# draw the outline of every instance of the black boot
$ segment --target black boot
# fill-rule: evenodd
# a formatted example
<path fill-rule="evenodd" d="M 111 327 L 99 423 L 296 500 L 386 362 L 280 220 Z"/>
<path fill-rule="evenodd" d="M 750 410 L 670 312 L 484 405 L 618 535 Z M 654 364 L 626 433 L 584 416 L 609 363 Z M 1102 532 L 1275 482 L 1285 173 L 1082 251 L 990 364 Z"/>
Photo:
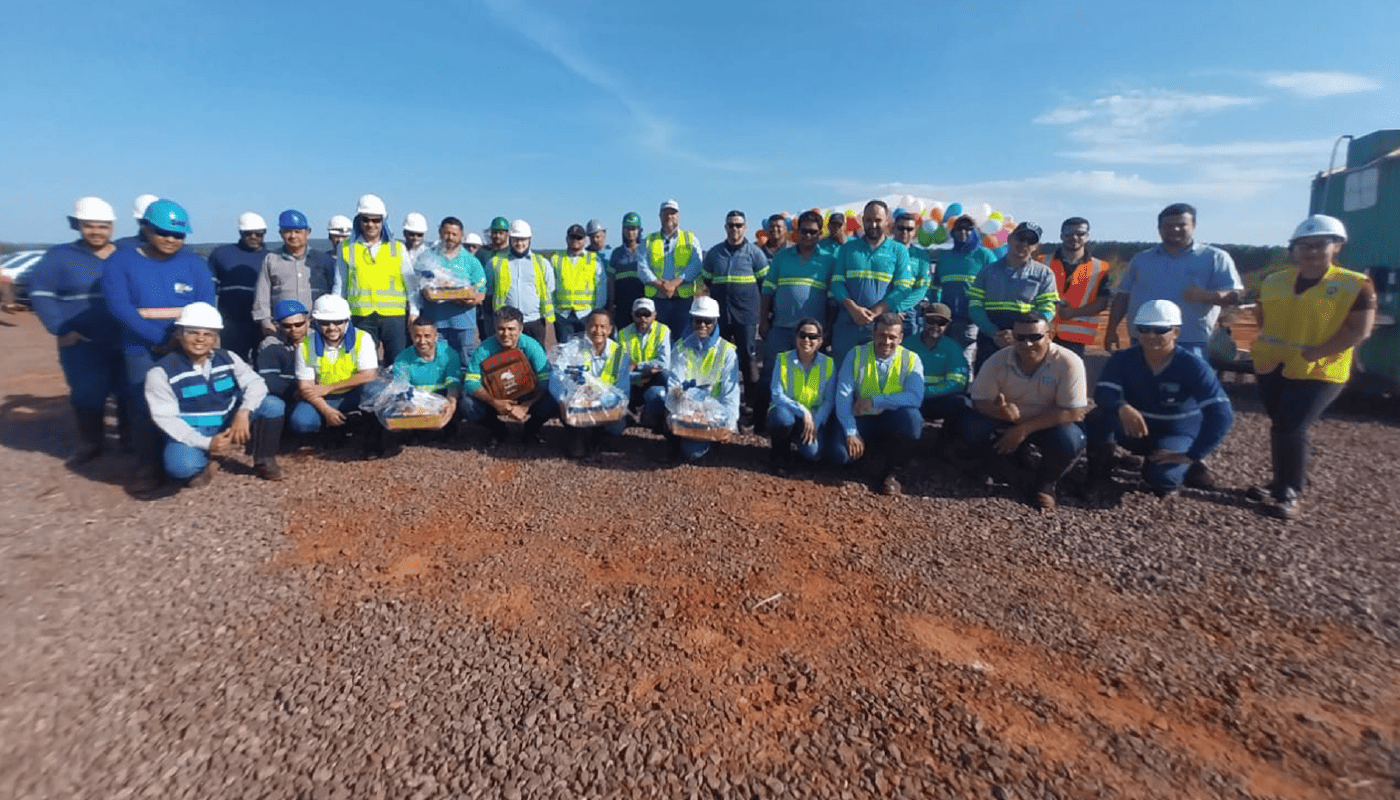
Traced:
<path fill-rule="evenodd" d="M 275 457 L 279 448 L 284 421 L 282 416 L 276 417 L 254 419 L 252 423 L 251 441 L 255 475 L 265 480 L 279 481 L 284 477 Z"/>
<path fill-rule="evenodd" d="M 68 459 L 66 463 L 70 466 L 77 466 L 88 462 L 103 454 L 105 430 L 103 410 L 74 410 L 80 443 L 79 447 Z"/>

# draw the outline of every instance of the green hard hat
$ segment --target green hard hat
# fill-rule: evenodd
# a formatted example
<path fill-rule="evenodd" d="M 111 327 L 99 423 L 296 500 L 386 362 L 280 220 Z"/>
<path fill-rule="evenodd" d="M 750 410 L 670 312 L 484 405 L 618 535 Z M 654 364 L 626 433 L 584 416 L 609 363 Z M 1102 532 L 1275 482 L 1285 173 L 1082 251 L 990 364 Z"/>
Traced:
<path fill-rule="evenodd" d="M 498 216 L 492 220 L 490 227 L 491 230 L 496 231 L 496 230 L 505 231 L 509 231 L 509 223 L 506 218 Z"/>
<path fill-rule="evenodd" d="M 628 212 L 623 219 L 623 228 L 636 228 L 640 229 L 642 227 L 641 216 L 636 212 Z"/>

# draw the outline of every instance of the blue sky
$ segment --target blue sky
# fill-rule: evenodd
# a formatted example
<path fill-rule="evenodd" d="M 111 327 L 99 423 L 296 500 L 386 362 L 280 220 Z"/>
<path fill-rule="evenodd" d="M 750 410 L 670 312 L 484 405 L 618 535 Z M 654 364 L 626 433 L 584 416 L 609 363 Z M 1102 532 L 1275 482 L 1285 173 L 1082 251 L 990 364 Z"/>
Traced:
<path fill-rule="evenodd" d="M 406 211 L 458 216 L 478 230 L 497 214 L 532 222 L 538 246 L 559 247 L 568 224 L 601 217 L 618 243 L 621 215 L 635 209 L 653 230 L 660 201 L 674 196 L 682 206 L 682 223 L 708 244 L 721 239 L 723 214 L 732 207 L 754 216 L 904 192 L 948 202 L 981 203 L 1050 226 L 1075 213 L 1091 218 L 1098 239 L 1154 240 L 1156 211 L 1171 201 L 1198 205 L 1199 240 L 1276 245 L 1305 214 L 1309 177 L 1326 166 L 1336 137 L 1400 126 L 1400 78 L 1393 35 L 1400 26 L 1400 2 L 1361 2 L 1333 9 L 1302 2 L 1007 3 L 963 4 L 552 2 L 369 3 L 157 2 L 23 3 L 10 7 L 0 61 L 3 106 L 0 241 L 57 241 L 70 237 L 64 218 L 76 197 L 95 193 L 115 205 L 121 235 L 132 231 L 131 200 L 144 191 L 175 199 L 189 208 L 197 242 L 233 240 L 238 212 L 254 209 L 269 219 L 290 206 L 308 213 L 319 236 L 333 213 L 351 213 L 356 196 L 371 191 L 384 197 L 396 232 Z"/>

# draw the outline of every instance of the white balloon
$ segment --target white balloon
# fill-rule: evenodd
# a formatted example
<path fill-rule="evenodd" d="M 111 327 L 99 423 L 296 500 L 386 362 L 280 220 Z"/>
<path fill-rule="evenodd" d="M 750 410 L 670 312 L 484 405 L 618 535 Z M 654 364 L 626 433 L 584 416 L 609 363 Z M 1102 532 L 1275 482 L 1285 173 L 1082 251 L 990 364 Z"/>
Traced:
<path fill-rule="evenodd" d="M 979 228 L 980 232 L 986 235 L 991 235 L 1001 230 L 1002 224 L 1000 220 L 993 219 L 989 219 L 981 224 Z"/>

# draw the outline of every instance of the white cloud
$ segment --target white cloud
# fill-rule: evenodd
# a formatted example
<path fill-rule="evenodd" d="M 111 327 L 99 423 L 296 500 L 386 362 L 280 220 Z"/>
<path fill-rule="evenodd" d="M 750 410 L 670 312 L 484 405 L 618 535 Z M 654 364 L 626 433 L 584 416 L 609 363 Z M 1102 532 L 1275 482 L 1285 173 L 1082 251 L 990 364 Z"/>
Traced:
<path fill-rule="evenodd" d="M 1373 91 L 1382 88 L 1378 81 L 1365 76 L 1342 72 L 1315 72 L 1302 71 L 1294 72 L 1267 73 L 1262 78 L 1267 85 L 1287 90 L 1304 97 L 1314 98 L 1332 95 Z"/>
<path fill-rule="evenodd" d="M 1231 95 L 1184 92 L 1164 89 L 1131 90 L 1098 98 L 1086 103 L 1070 104 L 1053 109 L 1034 118 L 1033 123 L 1049 125 L 1076 125 L 1068 134 L 1074 138 L 1089 141 L 1106 141 L 1149 136 L 1159 136 L 1168 128 L 1188 121 L 1193 117 L 1226 109 L 1257 104 L 1260 98 Z"/>
<path fill-rule="evenodd" d="M 515 31 L 530 41 L 571 72 L 606 93 L 632 116 L 639 129 L 639 139 L 644 147 L 668 157 L 681 159 L 703 167 L 728 171 L 753 171 L 753 165 L 735 159 L 712 159 L 679 146 L 675 141 L 675 126 L 636 100 L 636 93 L 625 90 L 622 82 L 586 55 L 575 34 L 552 18 L 517 0 L 486 0 L 485 5 L 498 24 Z"/>
<path fill-rule="evenodd" d="M 1095 143 L 1088 148 L 1063 152 L 1064 156 L 1081 160 L 1102 163 L 1174 164 L 1196 164 L 1206 159 L 1241 159 L 1291 157 L 1325 158 L 1332 144 L 1331 140 L 1292 140 L 1288 141 L 1238 141 L 1194 145 L 1178 142 L 1123 141 Z"/>

